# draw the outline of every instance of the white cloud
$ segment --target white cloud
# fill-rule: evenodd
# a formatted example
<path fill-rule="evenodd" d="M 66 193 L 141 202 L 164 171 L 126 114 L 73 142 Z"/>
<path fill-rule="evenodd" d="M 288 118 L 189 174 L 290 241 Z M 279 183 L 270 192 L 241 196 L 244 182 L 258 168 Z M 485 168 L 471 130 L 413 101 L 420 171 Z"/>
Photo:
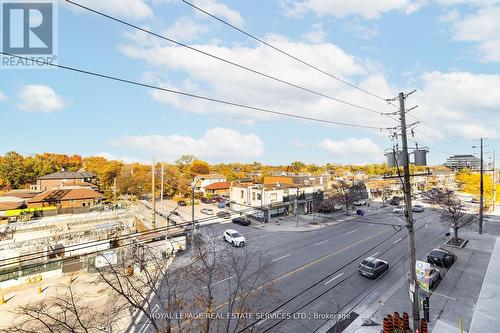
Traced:
<path fill-rule="evenodd" d="M 344 24 L 346 30 L 352 33 L 355 37 L 366 40 L 374 37 L 377 36 L 378 32 L 377 28 L 370 27 L 366 25 L 361 23 L 359 19 L 354 18 L 348 21 Z"/>
<path fill-rule="evenodd" d="M 131 58 L 145 61 L 154 67 L 158 73 L 174 71 L 183 73 L 186 77 L 180 82 L 157 75 L 148 75 L 149 82 L 168 88 L 187 92 L 290 113 L 339 121 L 376 125 L 387 125 L 388 121 L 374 114 L 344 105 L 326 98 L 318 96 L 248 72 L 180 47 L 159 44 L 155 40 L 131 38 L 129 42 L 121 46 L 121 51 Z M 233 60 L 262 72 L 316 91 L 384 111 L 389 109 L 385 103 L 319 73 L 262 45 L 257 45 L 252 47 L 238 45 L 226 46 L 202 44 L 193 46 L 204 51 L 224 58 Z M 393 90 L 379 73 L 379 69 L 368 61 L 358 59 L 348 54 L 338 47 L 329 43 L 312 44 L 291 41 L 281 36 L 269 35 L 266 40 L 302 59 L 306 59 L 316 66 L 383 96 L 393 96 Z M 249 118 L 258 119 L 267 119 L 274 116 L 240 108 L 192 99 L 158 91 L 151 91 L 152 97 L 159 102 L 173 106 L 180 110 L 196 113 L 225 113 L 248 122 Z"/>
<path fill-rule="evenodd" d="M 21 88 L 18 94 L 18 98 L 20 99 L 20 103 L 16 106 L 21 110 L 26 111 L 31 111 L 49 113 L 61 110 L 65 105 L 64 100 L 59 96 L 56 93 L 51 87 L 44 85 L 38 84 L 40 85 L 26 85 Z"/>
<path fill-rule="evenodd" d="M 242 27 L 244 23 L 244 20 L 238 11 L 234 10 L 230 8 L 226 5 L 222 3 L 220 3 L 215 0 L 194 0 L 193 3 L 198 7 L 216 16 L 220 16 L 220 17 L 224 18 L 234 25 L 239 26 L 237 27 Z M 206 14 L 200 13 L 198 15 L 204 15 Z"/>
<path fill-rule="evenodd" d="M 137 158 L 126 156 L 117 156 L 113 154 L 106 152 L 102 152 L 92 156 L 102 157 L 108 160 L 122 161 L 123 162 L 127 164 L 136 163 L 147 164 L 152 162 L 150 161 L 145 161 Z"/>
<path fill-rule="evenodd" d="M 209 31 L 208 27 L 195 21 L 189 17 L 182 17 L 177 19 L 170 28 L 166 30 L 164 35 L 168 37 L 176 40 L 185 41 L 191 41 L 195 40 L 202 35 Z"/>
<path fill-rule="evenodd" d="M 7 99 L 7 97 L 4 93 L 0 91 L 0 101 L 3 101 Z"/>
<path fill-rule="evenodd" d="M 362 16 L 366 19 L 377 19 L 384 13 L 395 10 L 405 10 L 410 5 L 414 6 L 412 1 L 406 0 L 379 0 L 375 1 L 357 0 L 352 0 L 348 1 L 342 0 L 310 0 L 294 1 L 286 0 L 281 2 L 285 10 L 285 15 L 290 16 L 298 16 L 308 11 L 312 11 L 321 16 L 327 15 L 341 18 L 352 15 Z M 410 8 L 410 12 L 415 9 Z"/>
<path fill-rule="evenodd" d="M 475 74 L 467 72 L 453 72 L 449 73 L 435 72 L 429 72 L 422 75 L 422 89 L 410 97 L 408 105 L 418 104 L 419 108 L 413 111 L 412 114 L 432 125 L 434 129 L 430 128 L 424 124 L 420 125 L 427 131 L 442 138 L 443 134 L 436 130 L 436 128 L 443 129 L 450 140 L 453 135 L 457 138 L 497 137 L 496 129 L 499 125 L 491 120 L 500 108 L 500 91 L 490 88 L 500 86 L 500 75 Z"/>
<path fill-rule="evenodd" d="M 87 7 L 113 15 L 116 15 L 124 18 L 136 20 L 141 20 L 153 16 L 153 13 L 150 7 L 146 4 L 144 0 L 79 0 L 78 3 Z M 83 10 L 71 4 L 66 4 L 71 8 L 78 10 Z"/>
<path fill-rule="evenodd" d="M 453 25 L 454 40 L 472 42 L 476 43 L 484 61 L 491 61 L 496 62 L 500 61 L 500 6 L 487 6 L 480 9 L 472 15 L 464 17 L 460 20 L 456 20 Z"/>
<path fill-rule="evenodd" d="M 334 141 L 330 139 L 326 139 L 323 141 L 318 143 L 318 146 L 324 149 L 336 157 L 341 157 L 343 161 L 362 161 L 377 160 L 379 161 L 383 159 L 383 150 L 375 143 L 371 139 L 367 138 L 355 139 L 357 138 L 349 138 L 344 140 Z"/>
<path fill-rule="evenodd" d="M 172 161 L 184 154 L 192 154 L 202 159 L 213 162 L 232 161 L 250 161 L 262 155 L 264 151 L 264 146 L 262 141 L 255 133 L 243 134 L 233 129 L 221 128 L 213 128 L 207 130 L 201 138 L 195 138 L 187 136 L 177 135 L 167 135 L 123 136 L 112 140 L 111 145 L 118 146 L 149 153 L 165 160 Z"/>
<path fill-rule="evenodd" d="M 324 41 L 326 36 L 326 32 L 325 32 L 321 23 L 317 23 L 313 25 L 312 24 L 312 29 L 308 32 L 302 34 L 302 38 L 309 42 L 317 44 L 325 42 Z"/>

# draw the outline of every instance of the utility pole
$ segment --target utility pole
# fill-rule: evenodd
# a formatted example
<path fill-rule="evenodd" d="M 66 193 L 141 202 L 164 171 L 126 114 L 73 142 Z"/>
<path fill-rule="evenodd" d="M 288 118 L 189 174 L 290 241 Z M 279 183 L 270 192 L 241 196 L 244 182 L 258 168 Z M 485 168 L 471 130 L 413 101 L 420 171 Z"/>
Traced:
<path fill-rule="evenodd" d="M 160 204 L 161 208 L 163 208 L 163 204 L 164 186 L 164 165 L 162 161 L 161 166 L 161 177 L 160 194 Z"/>
<path fill-rule="evenodd" d="M 492 168 L 493 172 L 493 212 L 495 212 L 496 200 L 496 159 L 495 161 L 496 156 L 496 152 L 497 151 L 493 150 L 493 164 Z"/>
<path fill-rule="evenodd" d="M 481 138 L 480 141 L 480 198 L 479 202 L 480 206 L 479 213 L 479 234 L 483 234 L 483 224 L 484 202 L 484 173 L 483 146 L 483 138 Z"/>
<path fill-rule="evenodd" d="M 418 284 L 416 281 L 416 263 L 415 250 L 414 227 L 412 210 L 411 195 L 410 173 L 406 121 L 405 117 L 406 111 L 404 102 L 406 97 L 402 91 L 399 95 L 401 130 L 403 163 L 404 193 L 405 197 L 407 226 L 408 232 L 408 255 L 410 263 L 410 297 L 412 302 L 413 322 L 413 327 L 415 331 L 418 327 L 420 331 L 420 318 L 419 305 Z"/>
<path fill-rule="evenodd" d="M 155 158 L 153 158 L 152 171 L 151 169 L 152 177 L 152 203 L 153 211 L 152 228 L 155 229 L 156 229 L 156 207 L 155 188 Z"/>

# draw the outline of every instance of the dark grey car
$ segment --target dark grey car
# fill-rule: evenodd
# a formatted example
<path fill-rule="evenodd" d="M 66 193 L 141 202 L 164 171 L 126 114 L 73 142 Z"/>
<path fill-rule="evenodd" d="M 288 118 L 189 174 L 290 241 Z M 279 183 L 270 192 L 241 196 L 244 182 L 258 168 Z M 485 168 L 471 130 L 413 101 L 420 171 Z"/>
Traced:
<path fill-rule="evenodd" d="M 456 255 L 449 251 L 442 249 L 434 249 L 428 254 L 427 258 L 427 262 L 435 265 L 447 268 L 452 266 L 456 259 L 457 259 Z"/>
<path fill-rule="evenodd" d="M 385 261 L 377 258 L 369 257 L 364 260 L 358 265 L 358 272 L 363 275 L 370 278 L 376 278 L 382 274 L 389 269 L 389 264 Z"/>

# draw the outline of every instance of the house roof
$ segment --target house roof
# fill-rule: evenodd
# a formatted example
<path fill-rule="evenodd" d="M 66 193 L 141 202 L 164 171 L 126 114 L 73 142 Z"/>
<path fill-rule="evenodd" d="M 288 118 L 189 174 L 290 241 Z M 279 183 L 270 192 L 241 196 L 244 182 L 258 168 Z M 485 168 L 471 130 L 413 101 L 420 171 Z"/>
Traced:
<path fill-rule="evenodd" d="M 218 190 L 229 189 L 231 185 L 231 182 L 215 182 L 217 183 L 213 183 L 205 187 L 206 190 Z"/>
<path fill-rule="evenodd" d="M 24 204 L 24 202 L 0 202 L 0 211 L 10 210 L 15 209 L 17 209 L 23 206 Z"/>
<path fill-rule="evenodd" d="M 12 190 L 14 191 L 10 191 L 4 194 L 4 197 L 15 197 L 25 199 L 31 198 L 35 196 L 40 193 L 40 192 L 28 190 Z"/>
<path fill-rule="evenodd" d="M 31 203 L 47 201 L 55 201 L 76 200 L 81 199 L 91 199 L 100 198 L 104 196 L 100 193 L 95 191 L 87 188 L 72 188 L 68 189 L 64 188 L 55 188 L 46 191 L 32 198 L 26 202 Z"/>
<path fill-rule="evenodd" d="M 62 171 L 64 172 L 57 172 L 39 177 L 38 180 L 57 179 L 78 179 L 89 178 L 93 178 L 96 176 L 91 172 L 84 171 L 74 172 L 66 172 Z"/>

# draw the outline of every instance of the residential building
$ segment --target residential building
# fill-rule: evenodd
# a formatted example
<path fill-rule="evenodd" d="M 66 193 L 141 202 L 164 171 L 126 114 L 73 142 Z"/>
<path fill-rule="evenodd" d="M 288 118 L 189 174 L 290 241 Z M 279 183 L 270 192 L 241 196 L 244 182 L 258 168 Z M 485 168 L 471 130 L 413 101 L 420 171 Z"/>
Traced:
<path fill-rule="evenodd" d="M 36 179 L 36 183 L 31 185 L 30 189 L 37 191 L 46 191 L 53 188 L 58 188 L 64 186 L 80 186 L 95 187 L 95 185 L 91 182 L 95 180 L 95 175 L 93 173 L 84 171 L 70 172 L 63 171 L 61 172 L 57 172 L 40 177 Z"/>
<path fill-rule="evenodd" d="M 64 188 L 53 188 L 43 192 L 27 201 L 28 208 L 50 207 L 53 206 L 57 207 L 59 213 L 72 212 L 81 212 L 90 211 L 91 208 L 99 204 L 102 200 L 103 196 L 102 194 L 91 189 L 78 187 L 66 187 Z"/>
<path fill-rule="evenodd" d="M 205 194 L 208 195 L 229 195 L 230 190 L 231 186 L 231 182 L 219 182 L 213 183 L 205 187 Z"/>
<path fill-rule="evenodd" d="M 230 210 L 244 212 L 248 215 L 252 215 L 263 220 L 263 222 L 268 222 L 273 217 L 282 215 L 311 213 L 313 211 L 314 201 L 322 199 L 324 191 L 323 185 L 313 186 L 309 186 L 277 183 L 273 184 L 251 184 L 233 183 L 230 192 Z"/>
<path fill-rule="evenodd" d="M 329 174 L 316 175 L 304 174 L 292 174 L 282 173 L 284 174 L 276 175 L 265 176 L 263 181 L 265 185 L 270 185 L 278 183 L 280 184 L 287 185 L 314 186 L 322 186 L 326 191 L 330 177 Z"/>
<path fill-rule="evenodd" d="M 466 168 L 473 170 L 479 170 L 480 168 L 480 159 L 472 155 L 455 155 L 450 157 L 449 157 L 444 165 L 454 171 L 460 171 Z"/>
<path fill-rule="evenodd" d="M 195 186 L 195 192 L 198 192 L 205 193 L 205 191 L 206 187 L 214 183 L 225 182 L 226 182 L 226 177 L 222 175 L 218 174 L 205 174 L 203 175 L 198 175 L 199 180 Z"/>

